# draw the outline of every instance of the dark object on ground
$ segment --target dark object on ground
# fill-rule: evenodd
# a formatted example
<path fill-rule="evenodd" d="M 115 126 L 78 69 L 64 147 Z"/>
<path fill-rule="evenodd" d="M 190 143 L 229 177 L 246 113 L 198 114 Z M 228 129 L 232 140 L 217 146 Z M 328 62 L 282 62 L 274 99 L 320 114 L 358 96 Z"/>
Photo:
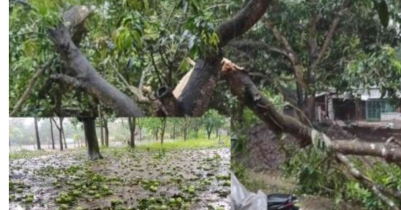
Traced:
<path fill-rule="evenodd" d="M 269 194 L 271 195 L 267 195 L 267 205 L 268 205 L 267 209 L 270 210 L 299 210 L 299 208 L 294 205 L 297 203 L 297 197 L 294 196 L 290 194 Z"/>

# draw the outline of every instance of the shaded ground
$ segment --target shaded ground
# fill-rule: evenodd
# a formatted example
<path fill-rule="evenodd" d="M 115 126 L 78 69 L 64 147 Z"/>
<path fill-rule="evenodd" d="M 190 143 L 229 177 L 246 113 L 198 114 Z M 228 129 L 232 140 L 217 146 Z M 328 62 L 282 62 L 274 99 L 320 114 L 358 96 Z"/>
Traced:
<path fill-rule="evenodd" d="M 85 151 L 77 151 L 47 155 L 33 158 L 10 160 L 10 209 L 229 209 L 229 202 L 227 198 L 230 186 L 228 172 L 230 164 L 230 152 L 228 148 L 218 149 L 167 151 L 160 151 L 143 150 L 132 152 L 123 148 L 103 150 L 104 159 L 96 162 L 86 161 Z"/>

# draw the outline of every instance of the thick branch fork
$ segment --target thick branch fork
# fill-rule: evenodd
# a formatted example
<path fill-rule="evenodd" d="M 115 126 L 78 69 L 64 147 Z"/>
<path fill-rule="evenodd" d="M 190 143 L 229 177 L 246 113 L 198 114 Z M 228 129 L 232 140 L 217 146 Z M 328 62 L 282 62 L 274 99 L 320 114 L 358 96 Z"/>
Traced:
<path fill-rule="evenodd" d="M 54 79 L 59 79 L 69 83 L 81 86 L 89 93 L 97 97 L 100 101 L 114 110 L 118 116 L 143 116 L 142 112 L 134 101 L 104 79 L 100 75 L 92 66 L 86 58 L 75 45 L 71 39 L 69 32 L 66 28 L 60 28 L 49 32 L 51 39 L 55 44 L 60 56 L 66 67 L 71 73 L 72 76 L 68 77 L 59 75 L 54 77 Z M 71 80 L 73 76 L 77 81 Z"/>

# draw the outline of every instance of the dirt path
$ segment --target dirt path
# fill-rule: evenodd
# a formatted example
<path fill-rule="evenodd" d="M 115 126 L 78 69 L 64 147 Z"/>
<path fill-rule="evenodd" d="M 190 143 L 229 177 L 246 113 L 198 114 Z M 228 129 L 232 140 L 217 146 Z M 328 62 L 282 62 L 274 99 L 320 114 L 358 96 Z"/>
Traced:
<path fill-rule="evenodd" d="M 228 148 L 224 149 L 192 150 L 157 152 L 147 151 L 131 152 L 120 149 L 111 149 L 104 153 L 104 159 L 96 162 L 86 161 L 85 151 L 78 151 L 70 153 L 57 154 L 28 159 L 10 160 L 10 209 L 131 209 L 229 209 L 229 202 L 227 198 L 230 186 L 228 172 L 230 164 L 230 152 Z"/>

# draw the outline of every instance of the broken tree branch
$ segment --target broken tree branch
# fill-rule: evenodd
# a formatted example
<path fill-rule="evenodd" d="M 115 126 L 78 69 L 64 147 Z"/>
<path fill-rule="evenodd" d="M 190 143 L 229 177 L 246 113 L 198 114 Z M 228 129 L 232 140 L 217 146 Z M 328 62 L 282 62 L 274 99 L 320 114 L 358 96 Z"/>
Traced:
<path fill-rule="evenodd" d="M 321 139 L 327 147 L 337 152 L 340 152 L 346 155 L 366 155 L 384 158 L 385 159 L 391 162 L 401 162 L 401 148 L 390 148 L 383 144 L 376 144 L 373 148 L 371 143 L 365 142 L 358 142 L 334 141 L 325 135 L 291 117 L 278 112 L 275 108 L 273 103 L 268 100 L 258 89 L 250 78 L 246 70 L 237 66 L 227 59 L 223 60 L 222 74 L 228 83 L 232 93 L 238 97 L 238 99 L 244 101 L 246 106 L 253 110 L 255 114 L 269 126 L 273 131 L 289 133 L 297 137 L 298 141 L 301 146 L 306 146 L 310 144 L 316 145 L 317 139 Z"/>
<path fill-rule="evenodd" d="M 185 85 L 181 86 L 177 100 L 179 105 L 183 110 L 183 114 L 189 116 L 201 116 L 207 109 L 214 90 L 219 79 L 219 70 L 221 66 L 220 62 L 222 58 L 222 55 L 218 53 L 214 53 L 197 59 L 194 69 L 190 73 L 186 75 L 186 80 Z M 221 48 L 234 38 L 244 33 L 256 23 L 265 12 L 271 0 L 250 0 L 244 8 L 240 11 L 231 19 L 223 23 L 218 27 L 216 32 L 219 38 L 219 43 L 218 47 Z"/>
<path fill-rule="evenodd" d="M 368 188 L 392 209 L 395 210 L 399 210 L 399 209 L 392 200 L 383 194 L 377 185 L 370 180 L 362 174 L 346 156 L 340 153 L 336 153 L 336 158 L 347 167 L 349 171 L 354 178 L 359 181 L 367 188 Z"/>
<path fill-rule="evenodd" d="M 284 132 L 289 133 L 297 137 L 298 141 L 301 146 L 312 144 L 316 147 L 322 141 L 326 147 L 334 151 L 338 159 L 348 167 L 354 177 L 362 182 L 365 186 L 373 191 L 379 198 L 393 209 L 395 210 L 399 210 L 389 198 L 382 194 L 378 187 L 365 179 L 359 171 L 355 168 L 350 160 L 342 153 L 346 153 L 356 155 L 368 155 L 380 157 L 390 160 L 397 161 L 401 160 L 401 150 L 391 152 L 383 151 L 381 146 L 372 148 L 371 143 L 357 142 L 361 148 L 369 147 L 368 151 L 352 150 L 350 146 L 349 142 L 333 141 L 323 133 L 319 132 L 312 128 L 301 123 L 295 119 L 278 112 L 275 109 L 273 104 L 268 99 L 263 96 L 249 77 L 247 72 L 243 68 L 239 68 L 234 64 L 228 60 L 224 59 L 223 62 L 222 74 L 228 82 L 231 92 L 238 97 L 238 99 L 242 101 L 262 120 L 275 132 Z"/>
<path fill-rule="evenodd" d="M 96 97 L 102 102 L 113 109 L 118 116 L 143 116 L 142 112 L 134 101 L 112 85 L 103 78 L 100 75 L 92 66 L 85 56 L 80 51 L 75 45 L 71 39 L 68 29 L 62 27 L 55 30 L 50 30 L 49 33 L 51 39 L 55 45 L 61 58 L 64 62 L 66 67 L 73 73 L 75 78 L 82 82 L 85 90 Z"/>

